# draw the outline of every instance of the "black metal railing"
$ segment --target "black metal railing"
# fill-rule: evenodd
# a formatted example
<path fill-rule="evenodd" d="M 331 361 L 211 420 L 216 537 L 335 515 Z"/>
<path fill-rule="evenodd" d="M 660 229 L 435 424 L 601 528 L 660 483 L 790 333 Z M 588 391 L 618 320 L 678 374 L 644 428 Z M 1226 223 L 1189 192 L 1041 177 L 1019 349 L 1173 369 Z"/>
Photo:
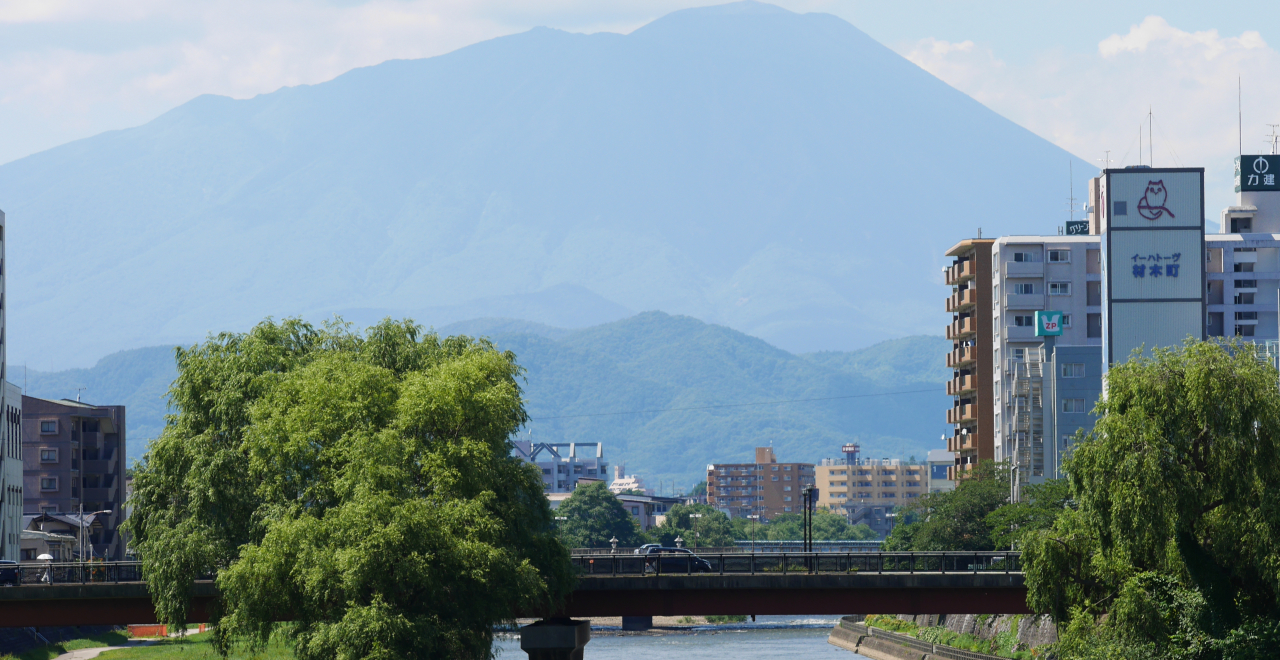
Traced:
<path fill-rule="evenodd" d="M 850 574 L 919 573 L 942 574 L 984 573 L 1021 574 L 1020 552 L 877 552 L 836 553 L 828 552 L 802 553 L 724 553 L 587 554 L 574 551 L 572 561 L 579 574 L 586 576 L 687 574 L 748 574 L 837 573 Z"/>
<path fill-rule="evenodd" d="M 14 565 L 0 565 L 0 586 L 26 586 L 60 584 L 114 583 L 139 582 L 144 581 L 141 563 L 135 561 L 119 562 L 60 563 L 52 562 L 27 562 Z"/>

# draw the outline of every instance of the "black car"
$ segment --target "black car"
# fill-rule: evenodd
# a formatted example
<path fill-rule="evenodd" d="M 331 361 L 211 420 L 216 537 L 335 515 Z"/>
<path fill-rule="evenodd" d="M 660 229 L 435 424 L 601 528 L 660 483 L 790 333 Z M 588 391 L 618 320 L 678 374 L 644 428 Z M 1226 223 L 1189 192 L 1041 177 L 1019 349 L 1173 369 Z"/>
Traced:
<path fill-rule="evenodd" d="M 0 560 L 0 584 L 16 586 L 20 583 L 19 570 L 18 563 L 11 560 Z"/>
<path fill-rule="evenodd" d="M 645 573 L 660 573 L 667 574 L 712 572 L 713 568 L 710 562 L 695 555 L 690 549 L 655 546 L 645 546 L 636 552 L 646 555 L 645 568 Z"/>

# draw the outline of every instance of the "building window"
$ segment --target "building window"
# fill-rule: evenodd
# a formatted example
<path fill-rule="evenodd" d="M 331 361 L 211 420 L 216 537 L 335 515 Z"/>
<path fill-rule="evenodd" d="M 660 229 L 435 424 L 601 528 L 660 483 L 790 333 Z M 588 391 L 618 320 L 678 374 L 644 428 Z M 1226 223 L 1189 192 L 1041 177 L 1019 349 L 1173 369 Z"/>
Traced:
<path fill-rule="evenodd" d="M 1061 323 L 1063 328 L 1068 328 L 1072 327 L 1071 318 L 1071 314 L 1063 314 L 1062 316 Z"/>
<path fill-rule="evenodd" d="M 784 511 L 789 512 L 793 511 L 792 510 L 792 507 L 784 507 Z"/>
<path fill-rule="evenodd" d="M 790 486 L 786 486 L 782 489 L 786 492 L 790 492 L 792 489 L 792 487 Z"/>
<path fill-rule="evenodd" d="M 1022 361 L 1025 359 L 1025 355 L 1026 349 L 1024 348 L 1011 348 L 1012 359 L 1016 361 Z"/>
<path fill-rule="evenodd" d="M 1102 315 L 1099 313 L 1089 313 L 1087 316 L 1087 338 L 1102 338 Z"/>
<path fill-rule="evenodd" d="M 40 448 L 40 462 L 45 463 L 58 463 L 58 450 L 55 448 L 52 449 L 48 448 Z"/>
<path fill-rule="evenodd" d="M 772 477 L 772 481 L 778 481 L 779 479 L 780 478 L 776 475 L 773 475 Z"/>
<path fill-rule="evenodd" d="M 1012 285 L 1014 294 L 1023 295 L 1036 294 L 1034 283 L 1015 283 Z"/>
<path fill-rule="evenodd" d="M 1235 320 L 1258 320 L 1258 312 L 1254 311 L 1249 312 L 1235 312 Z"/>
<path fill-rule="evenodd" d="M 1070 250 L 1063 250 L 1060 249 L 1056 250 L 1048 250 L 1048 262 L 1053 263 L 1070 263 Z"/>
<path fill-rule="evenodd" d="M 783 500 L 787 502 L 788 502 L 792 501 L 792 497 L 790 496 L 784 496 Z"/>
<path fill-rule="evenodd" d="M 1030 315 L 1016 315 L 1013 317 L 1014 321 L 1014 325 L 1018 327 L 1034 327 L 1034 316 Z"/>
<path fill-rule="evenodd" d="M 896 493 L 890 492 L 886 492 L 881 494 L 882 498 L 896 498 Z"/>
<path fill-rule="evenodd" d="M 55 434 L 58 432 L 56 420 L 42 420 L 40 423 L 40 434 Z"/>
<path fill-rule="evenodd" d="M 772 467 L 772 471 L 777 471 L 779 470 L 779 466 L 775 466 L 777 465 L 773 466 Z"/>
<path fill-rule="evenodd" d="M 42 477 L 40 480 L 40 487 L 42 491 L 58 491 L 58 477 Z"/>
<path fill-rule="evenodd" d="M 1013 262 L 1040 262 L 1040 257 L 1038 253 L 1032 252 L 1013 252 Z"/>
<path fill-rule="evenodd" d="M 1056 296 L 1063 296 L 1071 294 L 1071 282 L 1051 282 L 1049 285 L 1049 295 Z"/>
<path fill-rule="evenodd" d="M 55 514 L 59 512 L 56 506 L 45 506 L 40 508 L 43 514 Z"/>
<path fill-rule="evenodd" d="M 1087 412 L 1085 400 L 1083 399 L 1068 398 L 1062 400 L 1062 412 L 1067 413 L 1082 413 Z"/>
<path fill-rule="evenodd" d="M 791 477 L 790 475 L 786 475 L 785 477 L 784 475 L 784 481 L 791 481 Z"/>
<path fill-rule="evenodd" d="M 1085 365 L 1081 363 L 1065 363 L 1061 365 L 1061 370 L 1062 378 L 1081 378 L 1085 376 Z"/>
<path fill-rule="evenodd" d="M 1121 201 L 1117 200 L 1113 202 L 1113 216 L 1127 216 L 1127 201 Z"/>

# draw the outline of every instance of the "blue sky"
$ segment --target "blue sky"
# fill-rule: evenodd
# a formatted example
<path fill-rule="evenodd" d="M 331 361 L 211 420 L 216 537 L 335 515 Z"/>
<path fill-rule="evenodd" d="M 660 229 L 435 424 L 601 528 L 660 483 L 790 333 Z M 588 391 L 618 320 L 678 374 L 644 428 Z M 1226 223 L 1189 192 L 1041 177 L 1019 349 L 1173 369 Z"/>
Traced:
<path fill-rule="evenodd" d="M 391 59 L 435 56 L 475 42 L 544 25 L 578 32 L 629 31 L 675 9 L 712 3 L 675 0 L 531 0 L 0 0 L 0 163 L 82 137 L 140 124 L 203 92 L 245 98 L 289 85 L 323 82 L 349 69 Z M 1155 165 L 1207 166 L 1210 191 L 1223 187 L 1236 149 L 1236 76 L 1244 76 L 1245 151 L 1262 151 L 1266 123 L 1280 122 L 1280 91 L 1264 85 L 1280 71 L 1280 3 L 1034 2 L 874 2 L 859 0 L 783 0 L 775 3 L 797 12 L 821 11 L 838 15 L 937 76 L 1025 127 L 1092 162 L 1109 150 L 1116 164 L 1137 164 L 1137 132 L 1149 105 L 1155 113 Z M 1229 196 L 1210 193 L 1210 218 Z"/>

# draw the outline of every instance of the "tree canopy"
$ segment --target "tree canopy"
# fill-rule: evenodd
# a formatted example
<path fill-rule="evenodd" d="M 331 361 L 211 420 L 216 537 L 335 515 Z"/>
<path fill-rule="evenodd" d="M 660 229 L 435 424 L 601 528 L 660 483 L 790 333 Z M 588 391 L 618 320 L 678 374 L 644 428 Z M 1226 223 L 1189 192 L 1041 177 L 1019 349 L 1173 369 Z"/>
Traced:
<path fill-rule="evenodd" d="M 1231 658 L 1272 658 L 1280 638 L 1280 491 L 1280 376 L 1271 365 L 1257 358 L 1254 347 L 1234 341 L 1228 344 L 1197 342 L 1135 358 L 1109 371 L 1107 396 L 1098 403 L 1099 420 L 1065 465 L 1076 507 L 1061 514 L 1050 529 L 1024 538 L 1029 604 L 1065 624 L 1061 648 L 1066 657 Z"/>
<path fill-rule="evenodd" d="M 845 516 L 824 510 L 814 510 L 813 515 L 813 540 L 820 541 L 869 540 L 878 538 L 878 534 L 865 524 L 850 525 Z M 793 540 L 798 541 L 803 539 L 803 514 L 781 514 L 771 519 L 757 530 L 757 539 L 778 540 Z"/>
<path fill-rule="evenodd" d="M 996 550 L 995 538 L 988 516 L 1008 502 L 1010 485 L 1008 469 L 991 461 L 983 461 L 970 476 L 961 480 L 953 491 L 925 494 L 911 504 L 899 510 L 899 521 L 887 538 L 884 547 L 887 551 Z"/>
<path fill-rule="evenodd" d="M 176 624 L 185 622 L 192 579 L 215 572 L 221 600 L 215 613 L 217 645 L 225 654 L 238 639 L 261 645 L 275 628 L 289 634 L 301 659 L 490 657 L 493 625 L 522 613 L 551 610 L 569 592 L 572 578 L 566 550 L 554 537 L 552 516 L 536 468 L 511 456 L 510 436 L 526 421 L 515 356 L 468 337 L 441 338 L 408 321 L 384 321 L 359 335 L 338 321 L 320 328 L 295 319 L 263 322 L 246 333 L 223 333 L 177 353 L 178 376 L 168 394 L 174 413 L 137 468 L 129 529 L 144 565 L 159 619 Z M 272 621 L 286 611 L 294 621 L 279 628 Z"/>
<path fill-rule="evenodd" d="M 649 534 L 654 541 L 668 547 L 674 546 L 676 537 L 683 538 L 685 547 L 730 547 L 734 545 L 733 527 L 727 515 L 711 506 L 700 504 L 686 505 L 678 504 L 671 507 L 661 525 L 649 530 Z"/>
<path fill-rule="evenodd" d="M 556 517 L 563 517 L 558 526 L 560 539 L 569 548 L 597 548 L 610 547 L 610 539 L 616 537 L 620 547 L 636 547 L 644 542 L 638 523 L 633 515 L 627 511 L 622 502 L 601 482 L 579 483 L 569 497 L 562 502 L 555 513 Z"/>

